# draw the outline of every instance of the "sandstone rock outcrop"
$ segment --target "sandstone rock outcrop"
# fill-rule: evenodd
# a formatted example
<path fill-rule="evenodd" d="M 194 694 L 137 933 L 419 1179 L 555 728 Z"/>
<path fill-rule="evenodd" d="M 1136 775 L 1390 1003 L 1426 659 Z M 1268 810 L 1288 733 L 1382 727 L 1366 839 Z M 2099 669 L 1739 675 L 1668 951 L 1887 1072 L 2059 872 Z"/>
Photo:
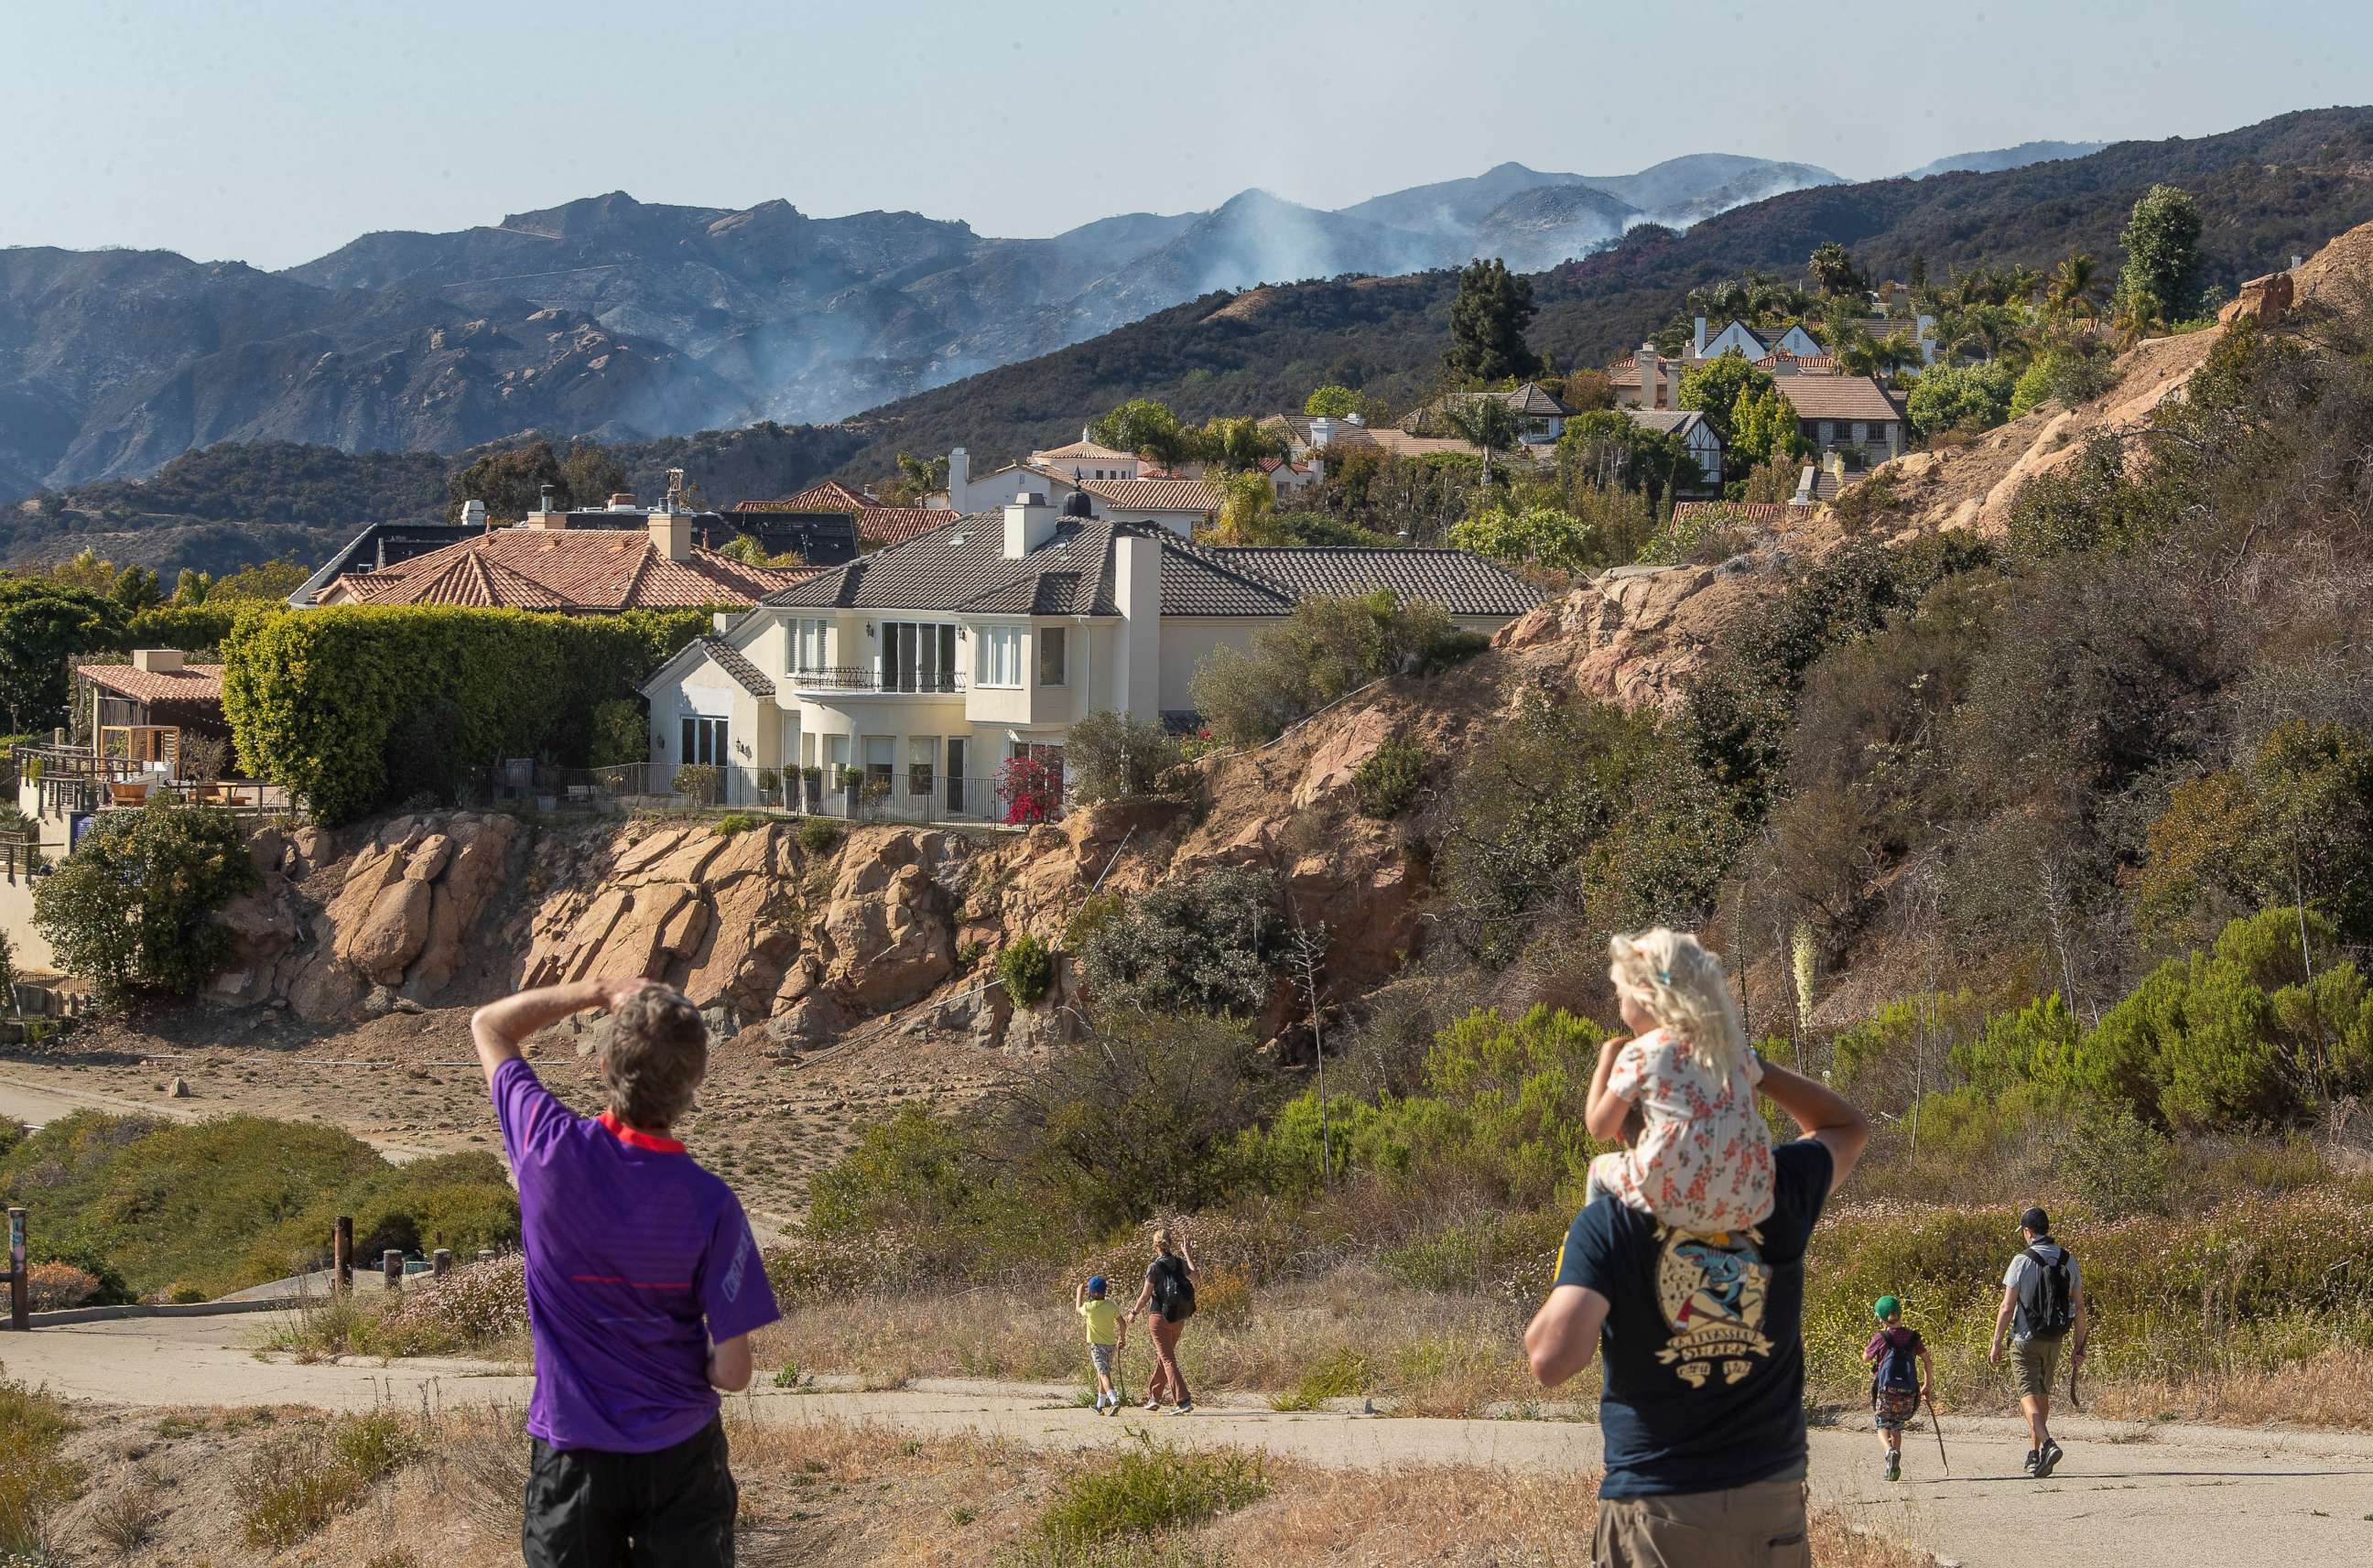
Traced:
<path fill-rule="evenodd" d="M 2266 328 L 2280 325 L 2288 318 L 2294 302 L 2294 286 L 2290 274 L 2278 272 L 2243 282 L 2235 299 L 2227 303 L 2218 312 L 2217 321 L 2222 324 L 2247 318 Z"/>

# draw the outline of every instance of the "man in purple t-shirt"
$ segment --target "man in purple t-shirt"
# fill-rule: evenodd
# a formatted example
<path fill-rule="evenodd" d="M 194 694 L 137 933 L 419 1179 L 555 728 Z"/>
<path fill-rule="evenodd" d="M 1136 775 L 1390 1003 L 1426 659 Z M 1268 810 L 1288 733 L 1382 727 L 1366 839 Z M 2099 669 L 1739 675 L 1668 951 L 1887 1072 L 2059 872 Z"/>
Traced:
<path fill-rule="evenodd" d="M 524 1504 L 522 1552 L 531 1568 L 608 1568 L 608 1564 L 731 1564 L 738 1492 L 729 1469 L 718 1392 L 745 1389 L 753 1375 L 750 1332 L 780 1317 L 742 1207 L 725 1182 L 699 1166 L 668 1131 L 689 1106 L 707 1068 L 707 1035 L 699 1012 L 677 990 L 640 978 L 583 981 L 523 992 L 476 1011 L 471 1026 L 520 1193 L 536 1383 L 527 1419 L 532 1453 Z M 599 1007 L 614 1014 L 600 1066 L 611 1106 L 597 1118 L 579 1117 L 541 1084 L 520 1054 L 520 1041 L 571 1014 Z"/>

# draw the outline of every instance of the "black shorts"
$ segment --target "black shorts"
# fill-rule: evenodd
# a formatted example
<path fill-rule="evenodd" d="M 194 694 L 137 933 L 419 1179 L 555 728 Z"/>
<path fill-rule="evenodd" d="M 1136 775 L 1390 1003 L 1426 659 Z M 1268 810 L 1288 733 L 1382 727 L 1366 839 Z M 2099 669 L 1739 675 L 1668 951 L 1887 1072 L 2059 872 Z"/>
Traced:
<path fill-rule="evenodd" d="M 528 1568 L 730 1568 L 734 1560 L 733 1532 L 738 1503 L 721 1420 L 713 1420 L 701 1433 L 675 1445 L 645 1454 L 554 1448 L 539 1438 L 532 1440 L 531 1466 L 525 1490 L 521 1546 Z"/>

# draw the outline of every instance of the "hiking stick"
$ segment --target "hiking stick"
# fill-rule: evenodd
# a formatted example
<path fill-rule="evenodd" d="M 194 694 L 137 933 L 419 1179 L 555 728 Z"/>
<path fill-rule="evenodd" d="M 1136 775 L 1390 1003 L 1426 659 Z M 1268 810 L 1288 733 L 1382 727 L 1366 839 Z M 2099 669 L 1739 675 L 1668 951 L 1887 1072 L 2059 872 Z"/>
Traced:
<path fill-rule="evenodd" d="M 2077 1391 L 2079 1357 L 2072 1353 L 2070 1360 L 2069 1397 L 2072 1407 L 2081 1413 L 2082 1407 Z"/>
<path fill-rule="evenodd" d="M 1941 1423 L 1938 1419 L 1931 1392 L 1926 1398 L 1931 1415 L 1932 1428 L 1939 1445 L 1940 1457 L 1946 1478 L 1950 1476 L 1949 1463 L 1941 1432 Z"/>

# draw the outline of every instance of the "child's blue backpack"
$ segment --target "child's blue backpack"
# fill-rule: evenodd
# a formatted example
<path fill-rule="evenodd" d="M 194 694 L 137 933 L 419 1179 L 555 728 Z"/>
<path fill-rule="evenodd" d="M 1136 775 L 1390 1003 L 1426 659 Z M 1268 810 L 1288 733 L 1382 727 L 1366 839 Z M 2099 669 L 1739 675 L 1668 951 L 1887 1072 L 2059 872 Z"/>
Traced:
<path fill-rule="evenodd" d="M 1917 1397 L 1920 1386 L 1917 1358 L 1921 1343 L 1918 1332 L 1906 1329 L 1891 1329 L 1885 1332 L 1885 1345 L 1877 1363 L 1873 1392 Z"/>

